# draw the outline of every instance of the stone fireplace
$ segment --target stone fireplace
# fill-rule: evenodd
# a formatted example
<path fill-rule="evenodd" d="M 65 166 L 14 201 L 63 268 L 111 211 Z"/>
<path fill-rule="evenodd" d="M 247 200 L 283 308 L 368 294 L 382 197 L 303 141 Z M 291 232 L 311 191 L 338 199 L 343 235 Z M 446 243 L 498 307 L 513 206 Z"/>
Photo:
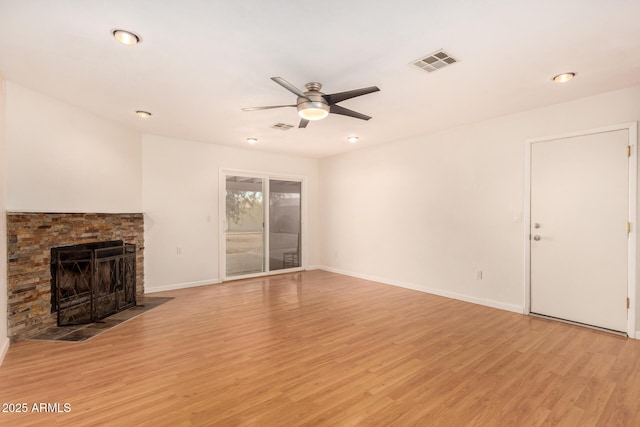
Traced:
<path fill-rule="evenodd" d="M 144 227 L 143 214 L 71 213 L 7 213 L 7 244 L 8 266 L 7 272 L 8 302 L 8 335 L 13 342 L 33 336 L 57 324 L 57 312 L 52 310 L 51 248 L 62 247 L 104 241 L 113 241 L 118 240 L 135 246 L 135 294 L 141 296 L 144 292 L 143 254 L 144 250 Z"/>

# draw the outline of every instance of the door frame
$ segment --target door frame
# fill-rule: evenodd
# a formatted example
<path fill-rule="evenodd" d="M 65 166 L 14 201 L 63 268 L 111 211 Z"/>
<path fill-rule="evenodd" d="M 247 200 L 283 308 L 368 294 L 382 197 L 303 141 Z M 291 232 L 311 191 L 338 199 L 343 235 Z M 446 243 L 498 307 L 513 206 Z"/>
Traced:
<path fill-rule="evenodd" d="M 307 270 L 307 233 L 307 176 L 291 175 L 267 172 L 226 168 L 219 168 L 219 189 L 218 193 L 219 221 L 218 227 L 219 243 L 219 276 L 222 281 L 235 280 L 281 274 Z M 226 218 L 226 175 L 236 175 L 263 179 L 264 201 L 263 205 L 264 225 L 263 229 L 264 235 L 264 250 L 265 272 L 226 277 L 226 242 L 224 225 Z M 300 267 L 269 271 L 269 198 L 269 180 L 288 180 L 301 182 L 301 239 L 300 243 L 302 254 L 300 261 Z"/>
<path fill-rule="evenodd" d="M 628 244 L 627 293 L 630 300 L 629 307 L 627 311 L 627 333 L 629 337 L 640 339 L 635 330 L 636 316 L 636 279 L 637 227 L 637 210 L 638 164 L 637 141 L 637 122 L 630 122 L 569 133 L 526 139 L 525 144 L 524 191 L 524 221 L 525 271 L 524 314 L 529 315 L 531 306 L 531 210 L 531 157 L 532 145 L 536 143 L 609 132 L 621 130 L 628 130 L 628 144 L 631 148 L 629 160 L 629 172 L 628 185 L 629 197 L 628 220 L 631 224 L 630 232 L 628 238 Z"/>

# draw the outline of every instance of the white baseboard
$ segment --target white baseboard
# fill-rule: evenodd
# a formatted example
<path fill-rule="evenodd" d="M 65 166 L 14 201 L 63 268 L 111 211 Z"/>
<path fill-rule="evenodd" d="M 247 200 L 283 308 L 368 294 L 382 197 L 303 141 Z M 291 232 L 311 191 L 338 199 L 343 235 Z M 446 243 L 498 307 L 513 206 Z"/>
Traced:
<path fill-rule="evenodd" d="M 325 266 L 318 267 L 322 270 L 382 283 L 423 292 L 431 294 L 468 302 L 490 307 L 504 310 L 521 314 L 524 313 L 524 307 L 514 304 L 510 304 L 456 293 L 437 289 L 430 288 L 425 286 L 406 282 L 369 275 L 357 273 Z"/>
<path fill-rule="evenodd" d="M 635 333 L 635 337 L 632 337 L 639 340 L 640 340 L 640 331 L 636 331 Z"/>
<path fill-rule="evenodd" d="M 10 341 L 8 337 L 0 337 L 0 365 L 1 365 L 8 350 L 10 345 Z"/>
<path fill-rule="evenodd" d="M 159 292 L 182 289 L 202 286 L 218 284 L 223 282 L 219 279 L 211 279 L 202 281 L 190 282 L 173 284 L 157 286 L 152 287 L 145 285 L 145 294 L 149 294 Z M 307 266 L 305 270 L 308 271 L 321 269 L 317 264 L 312 266 Z M 280 274 L 280 272 L 276 271 L 270 273 L 273 275 Z M 304 271 L 301 268 L 300 271 Z"/>
<path fill-rule="evenodd" d="M 145 295 L 147 294 L 166 291 L 182 289 L 202 286 L 218 284 L 222 282 L 218 279 L 212 279 L 208 280 L 200 281 L 174 284 L 166 285 L 151 287 L 145 286 Z"/>

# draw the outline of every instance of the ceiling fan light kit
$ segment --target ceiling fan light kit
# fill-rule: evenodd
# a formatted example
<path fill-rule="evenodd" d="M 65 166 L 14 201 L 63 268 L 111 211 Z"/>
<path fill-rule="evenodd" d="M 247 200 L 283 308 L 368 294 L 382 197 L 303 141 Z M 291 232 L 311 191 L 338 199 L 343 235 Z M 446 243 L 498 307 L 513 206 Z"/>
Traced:
<path fill-rule="evenodd" d="M 325 94 L 321 92 L 322 85 L 317 82 L 310 82 L 305 85 L 307 91 L 303 92 L 295 86 L 280 77 L 272 77 L 271 79 L 298 97 L 296 104 L 272 106 L 243 108 L 242 111 L 250 111 L 289 107 L 296 107 L 301 120 L 298 128 L 306 128 L 310 121 L 315 121 L 324 119 L 331 113 L 366 120 L 372 119 L 371 117 L 335 104 L 339 102 L 381 90 L 375 86 L 343 92 L 331 94 Z"/>
<path fill-rule="evenodd" d="M 322 85 L 317 82 L 310 82 L 305 85 L 307 92 L 304 93 L 304 97 L 298 97 L 297 104 L 298 115 L 303 119 L 312 121 L 324 119 L 329 115 L 330 108 L 320 91 Z"/>
<path fill-rule="evenodd" d="M 316 106 L 318 107 L 310 106 L 304 106 L 298 105 L 298 115 L 303 119 L 311 121 L 321 120 L 327 117 L 329 113 L 329 109 L 328 106 Z"/>

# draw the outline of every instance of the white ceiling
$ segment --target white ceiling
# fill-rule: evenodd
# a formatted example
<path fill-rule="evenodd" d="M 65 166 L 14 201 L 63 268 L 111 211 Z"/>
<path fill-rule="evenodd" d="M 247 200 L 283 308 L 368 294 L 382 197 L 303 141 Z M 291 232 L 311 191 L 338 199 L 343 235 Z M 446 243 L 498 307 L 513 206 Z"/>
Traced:
<path fill-rule="evenodd" d="M 6 79 L 64 101 L 140 132 L 221 144 L 316 157 L 322 157 L 466 123 L 640 84 L 640 0 L 446 0 L 398 0 L 394 1 L 348 0 L 299 1 L 293 0 L 184 0 L 180 1 L 156 0 L 0 0 L 0 74 Z M 375 85 L 382 91 L 343 102 L 339 105 L 373 116 L 369 122 L 333 114 L 304 128 L 285 131 L 270 128 L 278 121 L 298 126 L 296 108 L 241 112 L 242 107 L 295 103 L 295 96 L 269 79 L 279 75 L 300 88 L 308 81 L 320 81 L 326 94 Z M 462 62 L 428 74 L 409 63 L 441 48 Z M 139 32 L 144 42 L 131 48 L 119 44 L 109 34 L 114 27 Z M 576 71 L 577 78 L 563 85 L 553 84 L 549 78 L 564 71 Z M 140 120 L 133 112 L 139 109 L 153 112 L 152 119 Z M 361 137 L 357 145 L 345 142 L 349 134 Z M 250 147 L 244 140 L 256 136 L 260 142 Z"/>

